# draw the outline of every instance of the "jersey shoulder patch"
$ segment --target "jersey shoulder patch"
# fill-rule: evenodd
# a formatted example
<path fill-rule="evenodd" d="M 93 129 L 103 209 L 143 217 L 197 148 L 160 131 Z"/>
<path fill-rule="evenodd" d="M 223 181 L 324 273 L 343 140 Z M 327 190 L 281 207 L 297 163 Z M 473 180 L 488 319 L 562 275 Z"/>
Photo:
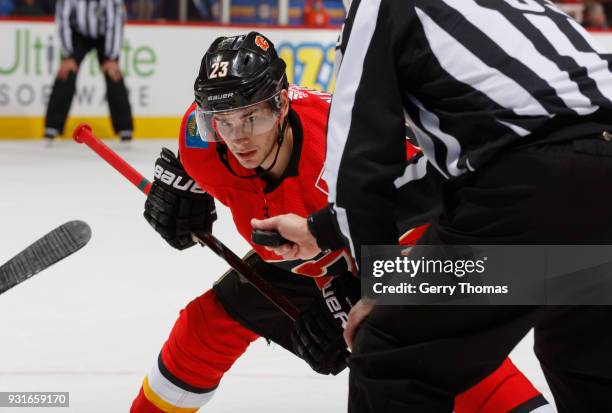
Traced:
<path fill-rule="evenodd" d="M 209 145 L 208 142 L 202 139 L 199 133 L 196 118 L 196 111 L 194 108 L 186 117 L 184 120 L 184 132 L 185 146 L 188 148 L 203 149 L 207 149 Z"/>

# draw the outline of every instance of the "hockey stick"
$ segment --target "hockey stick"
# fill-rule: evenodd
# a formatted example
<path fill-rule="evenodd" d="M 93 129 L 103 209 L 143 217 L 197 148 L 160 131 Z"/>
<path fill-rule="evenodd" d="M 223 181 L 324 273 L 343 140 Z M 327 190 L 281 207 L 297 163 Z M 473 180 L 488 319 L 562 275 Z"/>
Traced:
<path fill-rule="evenodd" d="M 235 270 L 241 275 L 259 292 L 293 321 L 299 316 L 300 310 L 284 296 L 281 292 L 256 273 L 253 267 L 244 261 L 213 235 L 203 232 L 192 234 L 195 241 L 202 245 L 206 245 L 217 255 L 223 259 Z M 147 179 L 93 134 L 90 125 L 82 124 L 76 127 L 72 136 L 77 143 L 84 143 L 144 193 L 148 194 L 152 184 Z"/>
<path fill-rule="evenodd" d="M 91 237 L 91 230 L 87 223 L 80 221 L 70 221 L 51 231 L 26 248 L 0 267 L 0 295 L 11 288 L 70 255 L 80 249 L 87 244 Z"/>

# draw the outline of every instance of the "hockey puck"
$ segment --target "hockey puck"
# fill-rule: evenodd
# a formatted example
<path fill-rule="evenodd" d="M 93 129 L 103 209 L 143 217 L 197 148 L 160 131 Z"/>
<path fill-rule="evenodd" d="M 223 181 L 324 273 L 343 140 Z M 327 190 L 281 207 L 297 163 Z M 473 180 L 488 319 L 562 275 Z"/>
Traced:
<path fill-rule="evenodd" d="M 253 230 L 251 235 L 251 239 L 253 243 L 263 246 L 276 247 L 285 244 L 291 244 L 291 242 L 284 238 L 279 233 L 275 231 Z"/>

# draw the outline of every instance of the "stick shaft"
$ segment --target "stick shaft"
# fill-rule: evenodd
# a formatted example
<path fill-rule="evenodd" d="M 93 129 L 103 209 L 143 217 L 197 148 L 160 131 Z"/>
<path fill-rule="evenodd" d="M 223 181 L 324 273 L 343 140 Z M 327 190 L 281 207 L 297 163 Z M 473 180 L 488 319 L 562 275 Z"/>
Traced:
<path fill-rule="evenodd" d="M 148 180 L 139 172 L 129 164 L 115 152 L 94 135 L 90 126 L 86 124 L 81 124 L 74 130 L 73 139 L 79 143 L 84 143 L 133 184 L 139 188 L 143 193 L 148 194 L 152 183 Z"/>
<path fill-rule="evenodd" d="M 194 239 L 202 245 L 206 245 L 217 255 L 223 259 L 235 270 L 240 274 L 260 293 L 292 320 L 296 320 L 300 312 L 298 308 L 292 303 L 277 289 L 271 284 L 260 276 L 251 266 L 239 257 L 212 234 L 202 233 L 194 235 Z M 152 183 L 149 181 L 115 152 L 94 135 L 90 126 L 86 124 L 81 124 L 74 130 L 73 137 L 76 142 L 84 143 L 144 193 L 148 194 Z"/>

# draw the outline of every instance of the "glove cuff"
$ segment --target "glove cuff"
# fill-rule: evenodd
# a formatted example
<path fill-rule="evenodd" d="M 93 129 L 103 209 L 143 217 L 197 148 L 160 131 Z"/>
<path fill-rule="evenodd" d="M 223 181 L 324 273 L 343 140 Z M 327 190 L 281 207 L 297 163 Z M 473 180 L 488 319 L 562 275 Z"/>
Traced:
<path fill-rule="evenodd" d="M 307 218 L 307 222 L 309 230 L 315 238 L 320 249 L 324 251 L 333 251 L 345 247 L 345 240 L 341 232 L 337 222 L 336 215 L 331 204 L 326 207 L 312 214 Z"/>

